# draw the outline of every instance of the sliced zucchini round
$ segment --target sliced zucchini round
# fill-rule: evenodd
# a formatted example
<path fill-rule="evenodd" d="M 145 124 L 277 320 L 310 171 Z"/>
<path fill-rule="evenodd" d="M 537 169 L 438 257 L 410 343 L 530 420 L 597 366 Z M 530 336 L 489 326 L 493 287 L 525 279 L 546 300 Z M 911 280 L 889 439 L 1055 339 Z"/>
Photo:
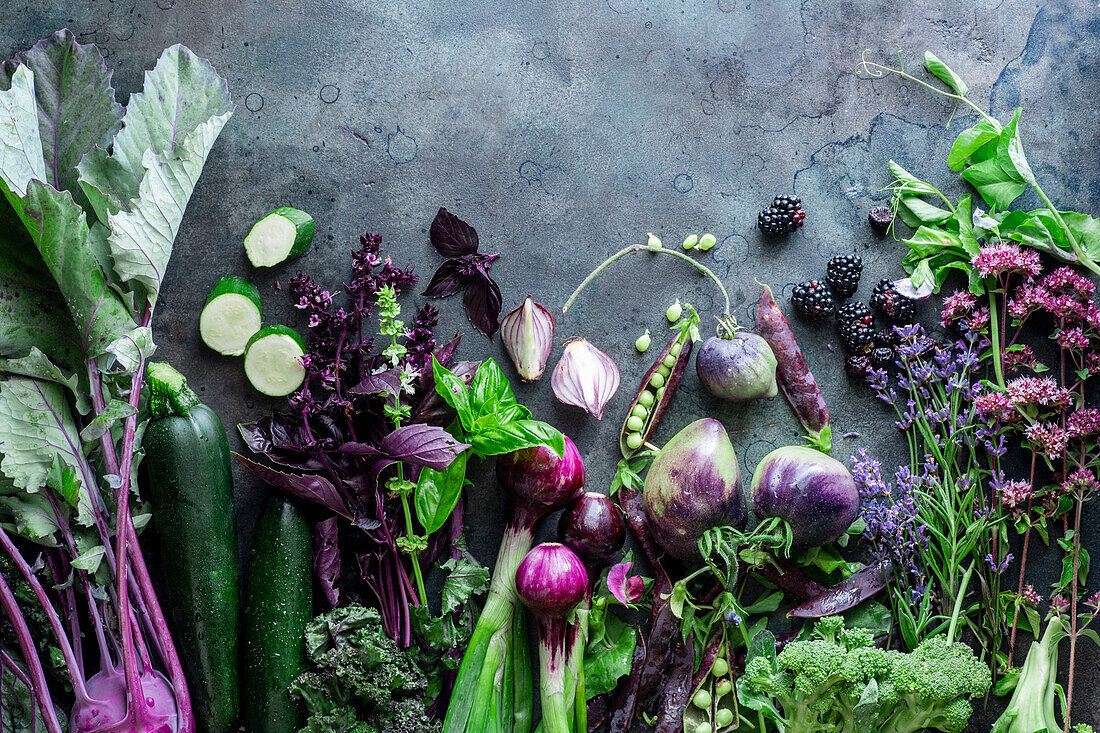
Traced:
<path fill-rule="evenodd" d="M 244 240 L 244 249 L 254 267 L 272 267 L 288 259 L 299 256 L 309 250 L 314 234 L 314 221 L 310 215 L 300 210 L 283 206 L 256 222 Z"/>
<path fill-rule="evenodd" d="M 272 325 L 261 329 L 255 333 L 247 343 L 244 360 L 245 373 L 250 382 L 257 390 L 266 395 L 276 397 L 286 396 L 298 389 L 304 381 L 305 371 L 301 360 L 305 352 L 304 340 L 293 330 L 283 325 Z"/>
<path fill-rule="evenodd" d="M 261 297 L 257 288 L 241 277 L 229 276 L 220 279 L 211 291 L 200 316 L 199 330 L 201 338 L 206 345 L 223 355 L 240 356 L 244 353 L 249 340 L 261 327 Z"/>

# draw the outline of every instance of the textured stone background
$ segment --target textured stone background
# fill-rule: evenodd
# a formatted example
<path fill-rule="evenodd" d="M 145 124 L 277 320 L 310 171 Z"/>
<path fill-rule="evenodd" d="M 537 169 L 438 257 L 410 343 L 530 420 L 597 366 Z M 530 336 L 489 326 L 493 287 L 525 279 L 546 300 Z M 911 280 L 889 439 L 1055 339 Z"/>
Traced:
<path fill-rule="evenodd" d="M 265 292 L 265 322 L 296 322 L 296 313 L 272 285 L 301 268 L 334 285 L 348 274 L 350 250 L 365 227 L 383 234 L 394 257 L 428 276 L 440 260 L 427 244 L 426 229 L 438 205 L 449 207 L 477 228 L 486 249 L 504 253 L 494 269 L 509 309 L 528 293 L 549 306 L 557 305 L 604 255 L 653 231 L 676 244 L 689 232 L 714 231 L 721 243 L 706 257 L 738 301 L 737 314 L 748 324 L 758 291 L 754 278 L 789 292 L 795 281 L 822 275 L 829 256 L 855 251 L 867 260 L 862 298 L 881 275 L 899 275 L 900 245 L 872 237 L 863 218 L 888 181 L 884 165 L 892 157 L 917 174 L 954 190 L 944 159 L 955 131 L 944 129 L 951 107 L 911 83 L 860 80 L 853 72 L 863 49 L 882 62 L 901 48 L 906 66 L 919 68 L 919 52 L 931 48 L 965 77 L 978 100 L 1001 117 L 1018 104 L 1027 108 L 1022 127 L 1029 158 L 1051 199 L 1068 208 L 1100 212 L 1098 106 L 1100 15 L 1095 2 L 804 0 L 545 0 L 541 2 L 448 2 L 118 0 L 4 2 L 0 52 L 8 56 L 63 26 L 103 49 L 123 102 L 164 47 L 180 41 L 211 61 L 228 80 L 238 111 L 215 146 L 180 233 L 156 324 L 160 354 L 182 368 L 229 426 L 276 406 L 250 390 L 237 359 L 217 357 L 199 343 L 195 324 L 206 292 L 219 275 L 249 275 Z M 716 315 L 713 287 L 680 264 L 638 257 L 615 265 L 558 324 L 559 341 L 583 334 L 618 360 L 625 384 L 600 424 L 554 402 L 547 383 L 522 388 L 522 399 L 573 436 L 587 458 L 591 488 L 605 488 L 617 458 L 615 437 L 622 409 L 646 365 L 630 346 L 644 327 L 660 333 L 665 306 L 679 296 Z M 860 433 L 834 451 L 842 459 L 858 445 L 896 459 L 900 447 L 887 415 L 865 392 L 849 387 L 838 356 L 826 351 L 833 334 L 793 324 L 829 402 L 837 434 Z M 745 408 L 723 405 L 701 392 L 690 376 L 656 439 L 663 440 L 691 419 L 709 413 L 725 422 L 748 471 L 772 447 L 797 440 L 796 423 L 782 398 Z M 315 248 L 302 260 L 271 272 L 250 270 L 240 242 L 255 219 L 283 203 L 309 210 L 318 221 Z M 764 244 L 754 229 L 756 213 L 774 194 L 793 191 L 804 197 L 809 214 L 806 228 L 783 244 Z M 481 480 L 471 493 L 473 545 L 485 561 L 494 555 L 506 511 L 491 480 Z M 1076 720 L 1100 725 L 1096 648 L 1086 646 L 1079 667 Z M 444 332 L 463 330 L 465 358 L 503 355 L 469 328 L 457 299 L 442 302 Z M 239 473 L 237 485 L 243 546 L 265 489 Z M 1089 518 L 1091 548 L 1100 545 L 1095 505 Z"/>

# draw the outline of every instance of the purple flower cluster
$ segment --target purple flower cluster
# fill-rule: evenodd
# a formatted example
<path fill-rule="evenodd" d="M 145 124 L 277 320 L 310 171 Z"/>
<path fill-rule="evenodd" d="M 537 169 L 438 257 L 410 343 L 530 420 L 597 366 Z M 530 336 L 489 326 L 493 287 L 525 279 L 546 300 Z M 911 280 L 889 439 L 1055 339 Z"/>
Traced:
<path fill-rule="evenodd" d="M 973 256 L 971 263 L 983 277 L 999 277 L 1014 273 L 1020 273 L 1029 278 L 1037 277 L 1041 272 L 1040 255 L 1034 250 L 1024 248 L 1017 244 L 1004 242 L 998 242 L 981 248 L 977 254 Z"/>
<path fill-rule="evenodd" d="M 938 480 L 931 459 L 923 463 L 920 473 L 914 473 L 906 465 L 897 469 L 893 486 L 886 482 L 881 475 L 881 463 L 870 457 L 862 447 L 856 456 L 850 457 L 852 473 L 861 496 L 861 516 L 866 524 L 863 535 L 876 558 L 889 560 L 893 565 L 895 577 L 910 595 L 910 600 L 915 604 L 923 597 L 927 584 L 924 556 L 928 548 L 928 539 L 924 525 L 919 515 L 918 503 L 923 492 L 931 490 Z"/>

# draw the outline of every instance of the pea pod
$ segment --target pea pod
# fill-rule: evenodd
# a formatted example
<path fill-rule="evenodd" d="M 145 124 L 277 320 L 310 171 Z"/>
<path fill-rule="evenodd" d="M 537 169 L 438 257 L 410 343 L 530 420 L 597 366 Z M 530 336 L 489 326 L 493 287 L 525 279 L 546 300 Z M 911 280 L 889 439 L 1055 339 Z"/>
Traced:
<path fill-rule="evenodd" d="M 738 706 L 733 678 L 728 660 L 730 651 L 723 635 L 719 635 L 708 646 L 701 661 L 700 668 L 695 677 L 695 684 L 691 692 L 690 700 L 684 711 L 683 728 L 685 733 L 701 732 L 728 733 L 738 728 Z"/>
<path fill-rule="evenodd" d="M 636 394 L 630 405 L 620 433 L 620 448 L 623 456 L 629 458 L 641 448 L 659 422 L 678 387 L 690 359 L 693 345 L 690 329 L 683 329 L 672 338 L 646 373 Z"/>

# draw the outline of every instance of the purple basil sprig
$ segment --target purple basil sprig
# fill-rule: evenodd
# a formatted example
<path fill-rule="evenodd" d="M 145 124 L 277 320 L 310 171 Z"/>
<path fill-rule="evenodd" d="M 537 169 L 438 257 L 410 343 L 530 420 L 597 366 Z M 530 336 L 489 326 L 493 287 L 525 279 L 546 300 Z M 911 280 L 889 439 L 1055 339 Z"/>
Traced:
<path fill-rule="evenodd" d="M 492 264 L 500 255 L 478 252 L 479 242 L 476 230 L 441 206 L 430 228 L 430 240 L 434 248 L 443 256 L 448 258 L 437 270 L 422 295 L 433 298 L 445 297 L 464 291 L 463 301 L 467 316 L 476 329 L 491 339 L 499 328 L 499 319 L 502 306 L 502 297 L 499 287 L 489 274 Z"/>

